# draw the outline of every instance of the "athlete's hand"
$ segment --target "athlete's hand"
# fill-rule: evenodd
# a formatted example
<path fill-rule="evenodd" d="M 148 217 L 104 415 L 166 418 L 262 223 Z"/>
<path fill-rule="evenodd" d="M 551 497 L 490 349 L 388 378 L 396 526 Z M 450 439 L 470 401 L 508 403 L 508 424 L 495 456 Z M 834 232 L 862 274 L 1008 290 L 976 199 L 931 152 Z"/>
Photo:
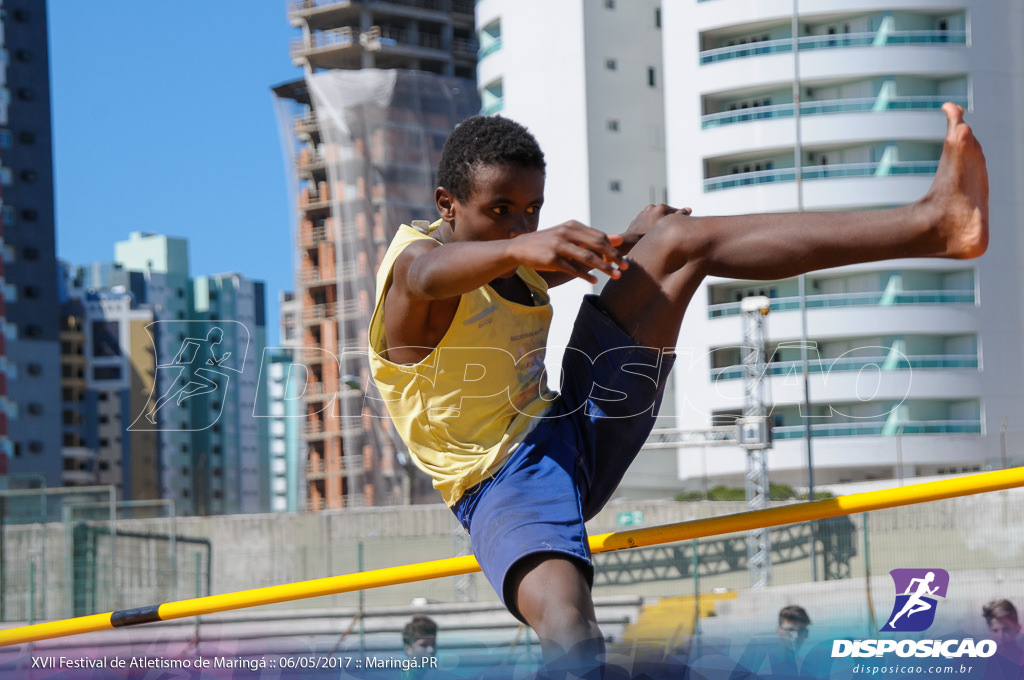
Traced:
<path fill-rule="evenodd" d="M 597 283 L 597 277 L 590 272 L 597 269 L 614 279 L 622 275 L 619 270 L 629 267 L 618 248 L 624 240 L 621 235 L 609 235 L 575 221 L 568 221 L 553 227 L 511 238 L 508 246 L 515 260 L 538 271 L 559 272 L 583 279 L 591 283 Z"/>

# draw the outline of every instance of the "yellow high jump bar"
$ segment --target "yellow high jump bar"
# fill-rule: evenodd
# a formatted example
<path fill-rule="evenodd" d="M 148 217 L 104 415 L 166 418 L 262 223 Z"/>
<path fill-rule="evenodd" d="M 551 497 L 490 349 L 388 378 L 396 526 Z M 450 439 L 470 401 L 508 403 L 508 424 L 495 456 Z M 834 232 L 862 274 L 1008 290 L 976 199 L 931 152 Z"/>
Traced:
<path fill-rule="evenodd" d="M 0 630 L 0 647 L 116 628 L 359 590 L 471 573 L 480 570 L 476 558 L 471 555 L 235 592 Z M 717 517 L 600 535 L 589 538 L 591 550 L 595 553 L 642 547 L 767 527 L 811 521 L 832 517 L 995 491 L 1024 486 L 1024 468 L 1014 468 L 918 484 Z"/>

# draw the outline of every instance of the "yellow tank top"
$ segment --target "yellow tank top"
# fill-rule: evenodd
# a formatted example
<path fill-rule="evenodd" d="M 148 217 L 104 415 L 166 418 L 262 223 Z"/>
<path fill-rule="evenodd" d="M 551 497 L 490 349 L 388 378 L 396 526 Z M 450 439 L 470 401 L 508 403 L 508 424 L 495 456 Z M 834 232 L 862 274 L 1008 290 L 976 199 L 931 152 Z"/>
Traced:
<path fill-rule="evenodd" d="M 505 299 L 487 285 L 463 295 L 449 329 L 433 351 L 416 365 L 403 365 L 390 362 L 382 356 L 387 348 L 384 329 L 383 302 L 397 257 L 412 242 L 433 237 L 402 224 L 385 255 L 377 275 L 376 304 L 369 327 L 369 360 L 372 374 L 396 427 L 418 466 L 433 478 L 433 484 L 451 507 L 466 491 L 494 474 L 556 396 L 545 385 L 544 361 L 545 347 L 552 314 L 545 281 L 533 270 L 522 266 L 516 273 L 529 287 L 538 305 L 529 307 Z M 429 227 L 431 232 L 440 224 L 440 220 Z"/>

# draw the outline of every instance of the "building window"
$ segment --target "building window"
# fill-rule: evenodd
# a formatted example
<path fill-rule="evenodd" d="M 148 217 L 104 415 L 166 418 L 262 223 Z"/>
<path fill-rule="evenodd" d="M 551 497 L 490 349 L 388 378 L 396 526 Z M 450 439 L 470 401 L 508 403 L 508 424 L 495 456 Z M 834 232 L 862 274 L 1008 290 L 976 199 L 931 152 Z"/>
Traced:
<path fill-rule="evenodd" d="M 34 98 L 34 94 L 32 90 L 28 88 L 19 88 L 16 93 L 18 99 L 24 102 L 31 102 Z"/>
<path fill-rule="evenodd" d="M 606 59 L 605 64 L 607 70 L 613 71 L 617 70 L 617 62 L 614 58 Z"/>
<path fill-rule="evenodd" d="M 42 375 L 43 371 L 42 365 L 38 363 L 29 363 L 26 368 L 26 373 L 31 376 L 36 377 Z"/>
<path fill-rule="evenodd" d="M 18 133 L 18 140 L 21 144 L 26 146 L 30 146 L 34 144 L 36 139 L 34 133 L 27 131 L 22 131 Z"/>
<path fill-rule="evenodd" d="M 93 369 L 93 380 L 121 380 L 121 370 L 120 366 L 95 366 Z"/>
<path fill-rule="evenodd" d="M 605 0 L 604 5 L 606 9 L 610 9 L 611 10 L 615 9 L 615 0 Z"/>
<path fill-rule="evenodd" d="M 648 67 L 647 71 L 648 75 L 648 85 L 651 87 L 656 87 L 657 85 L 656 71 L 655 67 Z"/>
<path fill-rule="evenodd" d="M 609 187 L 610 191 L 615 192 L 620 192 L 622 188 L 620 180 L 610 180 Z"/>
<path fill-rule="evenodd" d="M 31 61 L 31 52 L 26 49 L 19 49 L 15 51 L 15 57 L 18 61 L 23 63 L 27 63 Z"/>
<path fill-rule="evenodd" d="M 619 132 L 620 128 L 619 120 L 615 119 L 608 119 L 607 126 L 608 130 L 614 132 Z"/>
<path fill-rule="evenodd" d="M 2 206 L 2 224 L 9 226 L 14 226 L 17 222 L 17 211 L 13 206 L 7 205 Z"/>
<path fill-rule="evenodd" d="M 13 171 L 8 167 L 0 167 L 0 183 L 4 186 L 11 186 L 13 183 Z"/>
<path fill-rule="evenodd" d="M 119 322 L 115 321 L 94 321 L 92 324 L 92 357 L 114 357 L 121 356 L 121 350 L 119 340 Z"/>
<path fill-rule="evenodd" d="M 30 184 L 35 183 L 37 179 L 37 174 L 34 170 L 30 170 L 26 169 L 21 172 L 19 176 L 22 182 Z"/>
<path fill-rule="evenodd" d="M 37 416 L 43 414 L 43 408 L 42 404 L 37 403 L 33 402 L 34 403 L 29 403 L 26 410 L 29 415 Z"/>
<path fill-rule="evenodd" d="M 35 260 L 39 259 L 39 250 L 34 247 L 28 246 L 23 249 L 22 254 L 23 259 L 28 260 Z"/>
<path fill-rule="evenodd" d="M 661 29 L 661 8 L 655 8 L 654 23 L 655 27 Z"/>
<path fill-rule="evenodd" d="M 38 212 L 33 209 L 26 209 L 21 211 L 21 219 L 26 222 L 35 222 L 38 218 Z M 1 168 L 0 172 L 2 172 Z"/>
<path fill-rule="evenodd" d="M 45 447 L 41 441 L 34 440 L 34 441 L 29 442 L 29 446 L 28 446 L 30 453 L 37 455 L 42 453 Z"/>
<path fill-rule="evenodd" d="M 3 128 L 5 129 L 0 129 L 0 148 L 9 148 L 12 144 L 12 134 L 9 129 Z"/>

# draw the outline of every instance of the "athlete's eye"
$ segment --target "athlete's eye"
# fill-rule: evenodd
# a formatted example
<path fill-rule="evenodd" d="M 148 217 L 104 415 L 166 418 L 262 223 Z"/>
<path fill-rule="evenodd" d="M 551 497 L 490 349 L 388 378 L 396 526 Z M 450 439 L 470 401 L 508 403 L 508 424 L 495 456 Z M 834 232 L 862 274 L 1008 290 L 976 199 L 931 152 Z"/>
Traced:
<path fill-rule="evenodd" d="M 496 206 L 491 209 L 494 214 L 499 215 L 503 215 L 508 213 L 508 206 L 504 205 Z"/>
<path fill-rule="evenodd" d="M 542 206 L 536 205 L 532 205 L 527 208 L 526 213 L 530 215 L 534 215 L 539 214 L 540 208 Z"/>

